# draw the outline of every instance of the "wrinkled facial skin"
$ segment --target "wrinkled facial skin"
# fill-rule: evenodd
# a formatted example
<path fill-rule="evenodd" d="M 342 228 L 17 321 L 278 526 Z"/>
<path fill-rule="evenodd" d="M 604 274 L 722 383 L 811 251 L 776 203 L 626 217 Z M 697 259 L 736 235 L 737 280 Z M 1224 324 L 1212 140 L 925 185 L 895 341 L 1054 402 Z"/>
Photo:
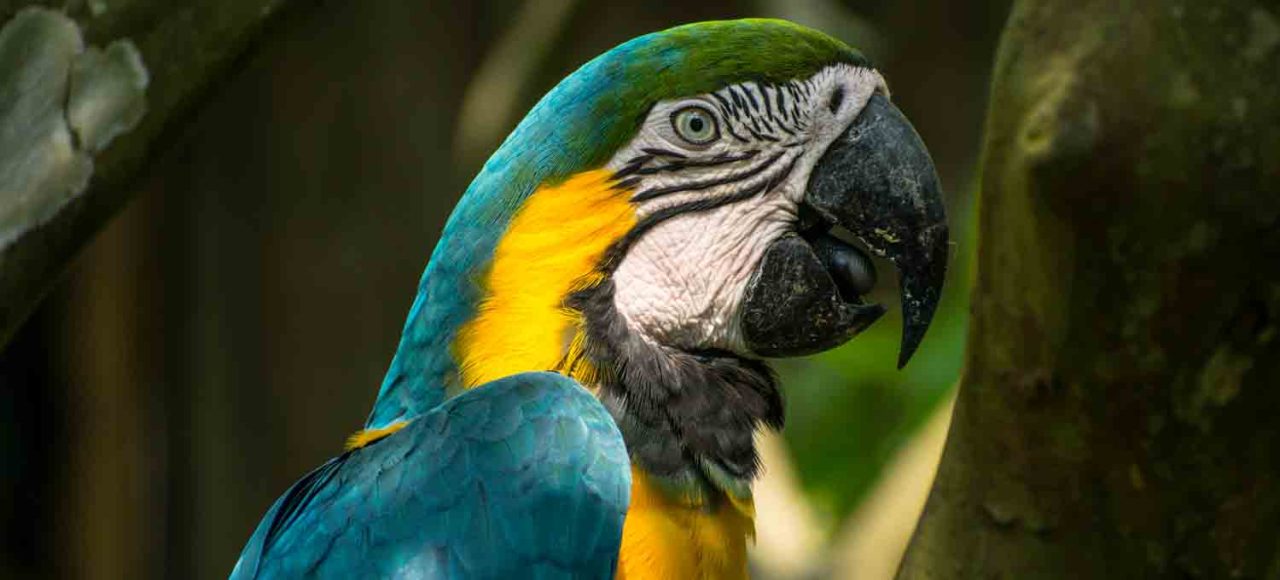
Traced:
<path fill-rule="evenodd" d="M 904 336 L 904 360 L 915 349 L 936 303 L 945 258 L 946 230 L 936 175 L 919 138 L 888 100 L 883 79 L 873 69 L 835 64 L 810 77 L 782 85 L 739 84 L 705 95 L 659 103 L 650 112 L 638 136 L 609 164 L 630 192 L 641 221 L 611 274 L 616 286 L 615 307 L 631 328 L 654 343 L 689 351 L 716 350 L 747 357 L 794 356 L 827 350 L 848 340 L 884 314 L 883 306 L 863 304 L 862 297 L 875 283 L 875 272 L 866 253 L 825 233 L 832 226 L 841 225 L 901 270 L 909 323 Z"/>

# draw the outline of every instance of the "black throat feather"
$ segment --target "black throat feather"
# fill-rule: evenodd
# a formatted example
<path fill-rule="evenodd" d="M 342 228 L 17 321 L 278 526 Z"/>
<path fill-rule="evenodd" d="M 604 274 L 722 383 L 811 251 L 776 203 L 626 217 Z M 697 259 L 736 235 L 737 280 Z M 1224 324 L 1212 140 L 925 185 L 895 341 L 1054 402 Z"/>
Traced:
<path fill-rule="evenodd" d="M 782 428 L 783 404 L 773 372 L 763 361 L 746 359 L 725 351 L 690 352 L 654 343 L 632 331 L 614 305 L 614 283 L 608 276 L 601 284 L 571 294 L 565 305 L 582 314 L 586 344 L 581 354 L 598 372 L 599 397 L 618 423 L 632 460 L 663 485 L 698 499 L 718 490 L 749 498 L 749 484 L 759 472 L 760 462 L 753 436 L 759 427 Z"/>

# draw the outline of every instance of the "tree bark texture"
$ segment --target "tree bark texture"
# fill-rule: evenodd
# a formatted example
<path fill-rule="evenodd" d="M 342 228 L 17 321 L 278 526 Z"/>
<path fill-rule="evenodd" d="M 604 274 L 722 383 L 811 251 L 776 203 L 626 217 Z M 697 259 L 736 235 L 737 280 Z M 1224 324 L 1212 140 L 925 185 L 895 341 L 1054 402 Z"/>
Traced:
<path fill-rule="evenodd" d="M 4 345 L 73 256 L 130 197 L 137 173 L 156 155 L 211 92 L 233 62 L 244 54 L 267 24 L 283 13 L 286 0 L 73 0 L 62 2 L 0 2 L 0 348 Z"/>
<path fill-rule="evenodd" d="M 951 432 L 930 499 L 899 573 L 899 578 L 1280 578 L 1280 11 L 1274 2 L 1239 0 L 1022 0 L 1015 5 L 998 53 L 987 125 L 980 194 L 978 255 L 966 365 Z"/>

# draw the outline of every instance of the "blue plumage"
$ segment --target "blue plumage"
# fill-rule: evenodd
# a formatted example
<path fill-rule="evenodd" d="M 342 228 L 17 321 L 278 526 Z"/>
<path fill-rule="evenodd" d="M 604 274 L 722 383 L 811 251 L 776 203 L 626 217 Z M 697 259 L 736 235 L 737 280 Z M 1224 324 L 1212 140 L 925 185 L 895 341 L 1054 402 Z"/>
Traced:
<path fill-rule="evenodd" d="M 231 577 L 235 579 L 296 577 L 529 578 L 611 578 L 615 570 L 630 485 L 629 464 L 621 435 L 603 406 L 574 380 L 554 373 L 539 372 L 508 377 L 456 396 L 388 437 L 334 459 L 299 481 L 273 506 L 248 543 Z"/>

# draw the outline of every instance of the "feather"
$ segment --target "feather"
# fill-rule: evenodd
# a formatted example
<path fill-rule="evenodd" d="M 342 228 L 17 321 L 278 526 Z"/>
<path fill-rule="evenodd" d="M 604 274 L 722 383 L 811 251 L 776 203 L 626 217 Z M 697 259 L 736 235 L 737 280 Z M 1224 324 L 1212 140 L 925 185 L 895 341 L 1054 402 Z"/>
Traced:
<path fill-rule="evenodd" d="M 544 577 L 611 578 L 615 570 L 630 487 L 630 469 L 621 435 L 603 406 L 576 382 L 552 372 L 518 374 L 480 387 L 452 399 L 390 435 L 340 456 L 302 478 L 273 506 L 249 542 L 231 576 L 235 579 L 300 577 L 341 578 L 398 576 L 452 578 Z"/>

